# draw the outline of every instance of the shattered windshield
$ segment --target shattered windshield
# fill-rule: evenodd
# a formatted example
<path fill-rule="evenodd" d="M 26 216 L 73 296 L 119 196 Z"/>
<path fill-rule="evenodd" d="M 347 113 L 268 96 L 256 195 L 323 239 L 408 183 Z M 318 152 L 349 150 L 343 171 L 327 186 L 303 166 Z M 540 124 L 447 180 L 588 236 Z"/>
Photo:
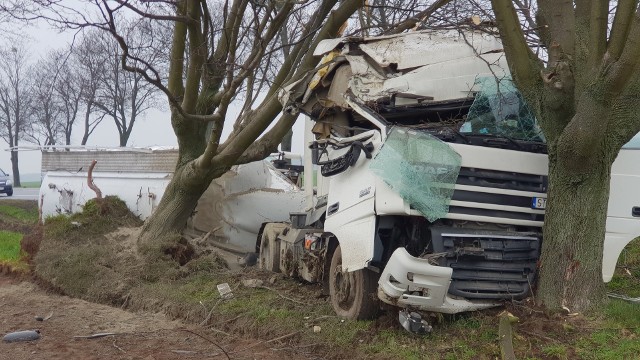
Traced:
<path fill-rule="evenodd" d="M 371 171 L 379 177 L 415 209 L 421 213 L 430 221 L 434 221 L 445 216 L 448 212 L 450 202 L 461 165 L 461 156 L 446 143 L 428 133 L 395 126 L 390 132 L 382 148 L 370 164 Z"/>
<path fill-rule="evenodd" d="M 483 77 L 476 79 L 474 88 L 478 90 L 474 101 L 469 110 L 466 120 L 459 130 L 461 134 L 490 135 L 512 139 L 537 142 L 544 142 L 544 137 L 531 108 L 526 103 L 510 78 Z"/>

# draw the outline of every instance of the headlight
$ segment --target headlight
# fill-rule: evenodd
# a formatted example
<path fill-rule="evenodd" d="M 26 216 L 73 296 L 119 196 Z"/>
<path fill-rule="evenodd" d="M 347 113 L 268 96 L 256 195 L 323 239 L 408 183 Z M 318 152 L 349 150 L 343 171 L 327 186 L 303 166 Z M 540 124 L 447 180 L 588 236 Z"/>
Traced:
<path fill-rule="evenodd" d="M 6 183 L 7 186 L 11 186 L 12 184 L 12 180 L 7 180 Z"/>

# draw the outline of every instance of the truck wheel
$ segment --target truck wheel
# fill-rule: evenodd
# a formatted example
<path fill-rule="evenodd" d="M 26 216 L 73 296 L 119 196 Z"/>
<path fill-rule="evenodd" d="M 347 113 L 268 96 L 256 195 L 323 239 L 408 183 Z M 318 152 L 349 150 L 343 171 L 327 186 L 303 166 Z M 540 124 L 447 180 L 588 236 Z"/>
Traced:
<path fill-rule="evenodd" d="M 261 269 L 272 272 L 280 272 L 280 256 L 279 251 L 280 251 L 278 242 L 276 240 L 277 235 L 273 234 L 265 230 L 263 233 L 260 246 L 259 265 Z"/>
<path fill-rule="evenodd" d="M 379 310 L 379 306 L 376 293 L 378 276 L 377 274 L 367 269 L 363 269 L 351 272 L 342 272 L 342 263 L 341 248 L 339 245 L 334 252 L 332 257 L 329 274 L 329 292 L 332 305 L 337 315 L 348 319 L 357 320 L 370 319 L 375 317 Z"/>

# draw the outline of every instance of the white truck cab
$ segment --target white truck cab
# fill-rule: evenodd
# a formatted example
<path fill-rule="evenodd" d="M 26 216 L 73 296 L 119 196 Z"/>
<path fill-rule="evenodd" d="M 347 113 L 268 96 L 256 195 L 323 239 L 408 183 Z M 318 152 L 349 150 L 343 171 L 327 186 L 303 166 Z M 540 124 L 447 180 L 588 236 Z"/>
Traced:
<path fill-rule="evenodd" d="M 380 301 L 406 309 L 452 313 L 482 309 L 498 305 L 503 301 L 528 297 L 534 284 L 541 245 L 546 199 L 548 166 L 545 142 L 532 114 L 508 78 L 508 69 L 500 41 L 488 34 L 425 31 L 372 39 L 352 38 L 323 41 L 316 50 L 326 66 L 281 93 L 285 111 L 306 113 L 312 120 L 307 120 L 304 181 L 307 198 L 307 211 L 291 215 L 291 223 L 265 223 L 256 243 L 262 268 L 315 282 L 324 281 L 337 315 L 359 320 L 376 314 Z M 637 150 L 625 148 L 614 165 L 604 261 L 603 279 L 610 280 L 618 255 L 627 243 L 640 234 L 640 199 L 628 192 L 638 180 L 640 169 L 632 165 Z"/>

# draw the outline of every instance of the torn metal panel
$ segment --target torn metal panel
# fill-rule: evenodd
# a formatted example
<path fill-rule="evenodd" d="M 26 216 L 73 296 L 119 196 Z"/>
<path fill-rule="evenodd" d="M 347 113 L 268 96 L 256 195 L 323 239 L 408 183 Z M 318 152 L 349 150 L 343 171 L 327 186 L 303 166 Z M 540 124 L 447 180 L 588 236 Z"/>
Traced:
<path fill-rule="evenodd" d="M 304 192 L 284 176 L 267 161 L 259 161 L 235 167 L 212 183 L 202 196 L 188 224 L 189 228 L 204 233 L 211 232 L 212 238 L 221 243 L 230 244 L 247 252 L 254 251 L 258 233 L 262 223 L 288 221 L 290 212 L 300 212 L 304 210 L 305 204 L 305 196 Z"/>
<path fill-rule="evenodd" d="M 500 77 L 509 72 L 500 41 L 495 36 L 475 31 L 421 31 L 387 37 L 331 39 L 321 43 L 315 51 L 319 54 L 327 54 L 324 61 L 329 62 L 344 58 L 350 71 L 342 70 L 332 71 L 332 67 L 324 67 L 312 76 L 283 90 L 281 97 L 286 111 L 302 111 L 314 117 L 322 112 L 322 108 L 340 107 L 345 108 L 344 103 L 336 99 L 336 94 L 352 93 L 358 102 L 366 103 L 384 101 L 391 99 L 400 98 L 400 103 L 406 104 L 448 100 L 473 97 L 475 79 L 479 76 L 495 76 Z M 346 67 L 338 62 L 332 66 L 338 70 Z M 336 91 L 330 90 L 335 85 Z M 321 107 L 312 105 L 320 103 Z M 344 82 L 348 84 L 345 90 Z"/>

